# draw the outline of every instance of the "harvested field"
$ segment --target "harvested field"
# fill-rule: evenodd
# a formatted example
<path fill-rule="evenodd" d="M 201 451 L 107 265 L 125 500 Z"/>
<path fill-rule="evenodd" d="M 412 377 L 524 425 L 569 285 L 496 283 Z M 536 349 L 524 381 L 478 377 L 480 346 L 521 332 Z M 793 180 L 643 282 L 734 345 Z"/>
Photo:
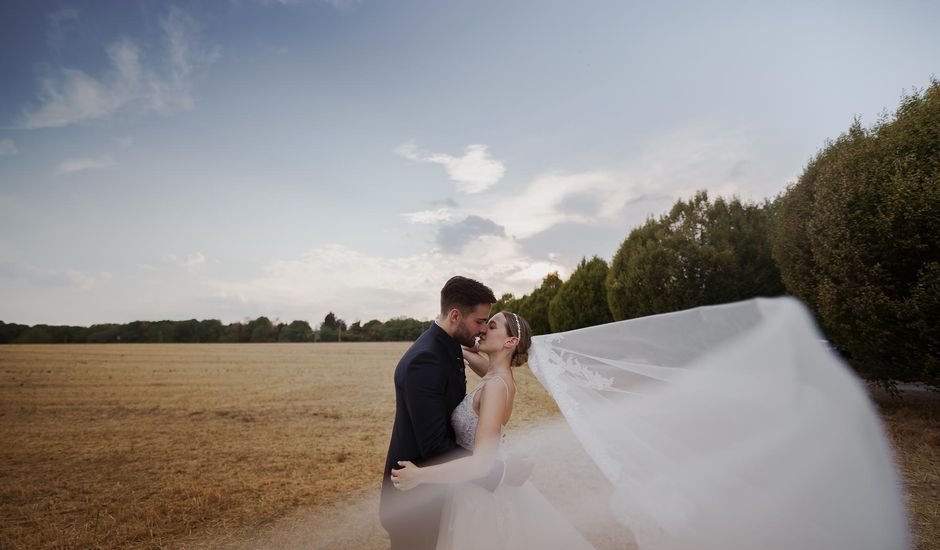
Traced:
<path fill-rule="evenodd" d="M 0 451 L 0 530 L 0 548 L 211 547 L 248 540 L 300 510 L 303 522 L 327 528 L 361 495 L 366 499 L 379 487 L 394 409 L 391 374 L 407 343 L 364 343 L 358 344 L 52 345 L 0 347 L 0 432 L 4 443 Z M 520 391 L 515 420 L 520 424 L 552 413 L 551 402 L 528 372 L 519 372 Z M 371 509 L 366 510 L 350 547 L 383 546 L 387 540 Z"/>
<path fill-rule="evenodd" d="M 377 521 L 376 499 L 394 408 L 391 374 L 407 343 L 359 343 L 355 344 L 60 345 L 0 346 L 0 548 L 117 548 L 320 547 L 383 548 L 388 541 Z M 878 398 L 904 470 L 919 548 L 940 550 L 940 399 L 929 395 L 897 401 Z M 518 394 L 511 427 L 515 429 L 558 414 L 556 408 L 527 369 L 517 369 Z"/>
<path fill-rule="evenodd" d="M 902 399 L 893 399 L 879 391 L 874 391 L 875 401 L 881 411 L 887 430 L 895 448 L 896 458 L 901 466 L 901 476 L 906 488 L 906 502 L 911 523 L 913 547 L 919 550 L 940 550 L 940 394 L 926 391 L 906 392 Z"/>

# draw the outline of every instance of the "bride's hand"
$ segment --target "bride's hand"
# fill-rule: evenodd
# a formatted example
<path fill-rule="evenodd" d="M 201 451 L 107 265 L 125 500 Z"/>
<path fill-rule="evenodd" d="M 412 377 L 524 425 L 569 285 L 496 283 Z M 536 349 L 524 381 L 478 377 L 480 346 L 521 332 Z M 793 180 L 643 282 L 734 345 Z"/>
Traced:
<path fill-rule="evenodd" d="M 416 487 L 421 483 L 420 478 L 421 468 L 409 461 L 397 461 L 401 468 L 392 470 L 391 475 L 391 480 L 396 488 L 403 491 L 407 491 Z"/>
<path fill-rule="evenodd" d="M 479 353 L 480 340 L 479 336 L 474 339 L 474 345 L 471 347 L 465 346 L 461 346 L 465 356 L 466 357 L 467 352 L 475 354 Z"/>

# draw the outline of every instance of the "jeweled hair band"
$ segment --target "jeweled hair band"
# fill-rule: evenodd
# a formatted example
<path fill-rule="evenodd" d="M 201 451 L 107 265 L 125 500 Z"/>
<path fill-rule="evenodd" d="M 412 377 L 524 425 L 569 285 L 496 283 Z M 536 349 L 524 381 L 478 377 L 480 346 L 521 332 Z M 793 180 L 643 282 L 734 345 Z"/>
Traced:
<path fill-rule="evenodd" d="M 521 328 L 519 317 L 514 311 L 513 313 L 517 328 L 517 338 L 521 338 L 522 333 Z"/>

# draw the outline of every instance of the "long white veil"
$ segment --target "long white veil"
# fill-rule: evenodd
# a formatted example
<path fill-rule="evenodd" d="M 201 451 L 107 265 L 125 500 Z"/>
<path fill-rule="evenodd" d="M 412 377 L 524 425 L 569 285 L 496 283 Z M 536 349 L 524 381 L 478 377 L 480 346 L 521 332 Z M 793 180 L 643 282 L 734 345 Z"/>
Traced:
<path fill-rule="evenodd" d="M 534 338 L 528 365 L 557 403 L 575 436 L 612 486 L 610 512 L 631 531 L 641 549 L 819 549 L 886 550 L 907 548 L 907 530 L 897 473 L 881 424 L 861 381 L 825 346 L 810 314 L 802 304 L 791 298 L 753 300 L 648 317 Z"/>

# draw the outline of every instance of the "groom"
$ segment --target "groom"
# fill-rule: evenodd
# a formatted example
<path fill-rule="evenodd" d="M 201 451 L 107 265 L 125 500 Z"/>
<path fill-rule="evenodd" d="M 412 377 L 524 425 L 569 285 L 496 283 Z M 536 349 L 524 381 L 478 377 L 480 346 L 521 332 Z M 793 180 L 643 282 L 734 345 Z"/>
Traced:
<path fill-rule="evenodd" d="M 435 548 L 445 495 L 443 486 L 423 485 L 406 492 L 396 490 L 390 478 L 391 470 L 401 461 L 411 461 L 420 466 L 452 460 L 471 453 L 457 445 L 450 419 L 452 412 L 465 396 L 466 382 L 461 344 L 472 348 L 476 337 L 486 334 L 491 305 L 497 301 L 492 291 L 484 285 L 472 279 L 456 276 L 447 281 L 441 291 L 441 311 L 439 317 L 413 344 L 404 354 L 395 370 L 396 413 L 384 471 L 380 505 L 380 520 L 390 537 L 392 550 L 431 549 Z M 502 461 L 498 461 L 489 475 L 475 482 L 492 492 L 501 483 L 506 467 Z"/>

